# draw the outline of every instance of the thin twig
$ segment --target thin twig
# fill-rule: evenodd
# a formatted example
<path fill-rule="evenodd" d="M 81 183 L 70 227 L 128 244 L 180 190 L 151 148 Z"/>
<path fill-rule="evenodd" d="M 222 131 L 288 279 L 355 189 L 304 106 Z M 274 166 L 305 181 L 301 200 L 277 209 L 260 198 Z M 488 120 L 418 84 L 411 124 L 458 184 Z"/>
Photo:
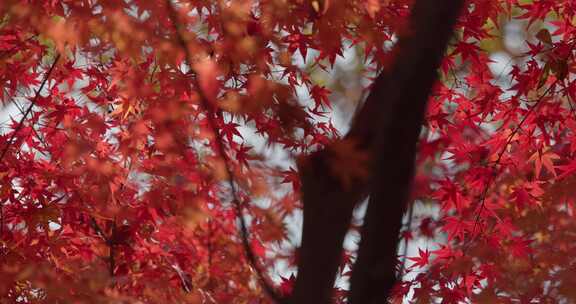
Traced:
<path fill-rule="evenodd" d="M 536 102 L 528 111 L 523 118 L 509 135 L 503 147 L 499 153 L 496 160 L 492 166 L 492 173 L 482 192 L 480 205 L 477 213 L 472 231 L 472 237 L 463 251 L 466 252 L 470 245 L 472 241 L 476 238 L 474 234 L 479 223 L 481 215 L 485 208 L 487 194 L 492 185 L 495 180 L 496 174 L 496 169 L 500 164 L 507 147 L 511 142 L 529 116 L 536 110 L 544 99 L 553 88 L 558 84 L 559 80 L 557 80 L 549 86 L 536 101 Z"/>
<path fill-rule="evenodd" d="M 193 81 L 199 95 L 202 107 L 207 113 L 207 117 L 208 125 L 216 139 L 217 152 L 223 160 L 225 169 L 228 177 L 227 182 L 230 188 L 232 197 L 232 201 L 235 207 L 240 224 L 240 234 L 246 257 L 257 275 L 260 282 L 268 296 L 273 300 L 278 303 L 282 302 L 281 298 L 269 284 L 257 263 L 256 257 L 249 243 L 248 236 L 248 228 L 242 213 L 242 206 L 238 197 L 237 190 L 234 179 L 234 175 L 230 165 L 230 160 L 226 153 L 223 141 L 216 124 L 214 121 L 215 113 L 208 101 L 208 99 L 198 83 L 198 78 L 194 76 Z M 192 72 L 195 72 L 192 63 L 192 57 L 180 29 L 181 27 L 179 23 L 177 13 L 170 0 L 166 0 L 166 5 L 169 12 L 169 16 L 175 28 L 176 38 L 184 51 Z"/>
<path fill-rule="evenodd" d="M 51 66 L 45 76 L 40 86 L 25 113 L 24 113 L 17 126 L 14 130 L 9 140 L 6 144 L 0 155 L 0 161 L 2 161 L 5 155 L 8 151 L 18 133 L 22 128 L 27 117 L 30 113 L 35 105 L 36 102 L 40 95 L 40 93 L 43 89 L 51 75 L 56 65 L 60 58 L 60 54 L 57 54 Z"/>
<path fill-rule="evenodd" d="M 43 144 L 45 149 L 49 148 L 48 147 L 47 143 L 45 141 L 34 127 L 34 124 L 36 124 L 36 122 L 33 122 L 31 126 L 31 129 L 36 136 L 40 143 Z M 12 99 L 12 102 L 17 108 L 20 113 L 20 114 L 24 115 L 25 111 L 24 110 L 18 103 L 15 99 Z M 43 155 L 43 156 L 48 157 L 48 156 L 45 152 L 40 150 L 41 149 L 36 148 L 36 151 Z"/>
<path fill-rule="evenodd" d="M 95 232 L 103 239 L 105 243 L 109 248 L 108 262 L 109 264 L 109 273 L 112 278 L 114 275 L 115 263 L 115 259 L 114 248 L 115 244 L 114 241 L 116 237 L 116 220 L 113 221 L 111 235 L 109 236 L 106 235 L 103 230 L 98 224 L 93 216 L 90 216 L 90 223 Z"/>
<path fill-rule="evenodd" d="M 408 238 L 405 238 L 404 241 L 403 255 L 401 256 L 403 257 L 401 266 L 399 271 L 399 275 L 402 276 L 406 268 L 406 264 L 408 248 Z M 414 203 L 410 204 L 409 203 L 408 209 L 409 207 L 407 214 L 408 218 L 407 222 L 405 226 L 406 229 L 411 230 L 412 228 L 413 217 L 414 209 Z"/>
<path fill-rule="evenodd" d="M 95 220 L 95 218 L 91 216 L 90 219 L 90 223 L 92 226 L 92 227 L 96 232 L 105 242 L 105 243 L 109 243 L 109 239 L 108 238 L 101 228 L 97 223 Z"/>
<path fill-rule="evenodd" d="M 509 135 L 505 144 L 499 153 L 496 160 L 492 166 L 492 171 L 490 178 L 486 184 L 481 197 L 481 201 L 479 209 L 476 215 L 473 228 L 471 237 L 464 247 L 463 252 L 465 255 L 472 243 L 477 237 L 474 235 L 480 220 L 480 217 L 485 208 L 486 200 L 487 195 L 489 190 L 494 182 L 497 174 L 496 167 L 500 165 L 503 156 L 505 152 L 507 147 L 511 142 L 513 138 L 518 132 L 521 128 L 524 123 L 527 119 L 539 106 L 546 96 L 554 88 L 560 83 L 564 84 L 558 77 L 538 98 L 533 106 L 529 110 L 510 135 Z M 571 42 L 571 50 L 570 52 L 571 54 L 576 46 L 576 41 Z M 571 107 L 570 100 L 569 102 Z"/>
<path fill-rule="evenodd" d="M 46 84 L 52 73 L 56 65 L 60 58 L 60 54 L 57 54 L 51 66 L 45 76 L 40 86 L 36 92 L 35 95 L 25 113 L 24 113 L 17 126 L 14 130 L 10 138 L 7 142 L 5 146 L 0 154 L 0 162 L 1 162 L 11 146 L 16 136 L 23 126 L 26 119 L 32 110 L 41 92 Z M 4 212 L 3 208 L 4 206 L 3 202 L 0 206 L 0 237 L 4 236 L 3 235 L 4 221 Z"/>
<path fill-rule="evenodd" d="M 4 201 L 3 200 L 0 204 L 0 240 L 2 240 L 4 232 L 4 208 L 3 210 L 4 205 Z"/>
<path fill-rule="evenodd" d="M 213 260 L 212 262 L 213 256 L 212 258 L 213 252 L 212 244 L 213 232 L 213 224 L 212 219 L 208 219 L 208 231 L 209 233 L 207 242 L 208 242 L 207 248 L 208 250 L 208 259 L 207 263 L 208 265 L 207 269 L 208 273 L 208 279 L 211 280 L 212 268 Z"/>
<path fill-rule="evenodd" d="M 115 218 L 112 224 L 112 231 L 110 239 L 109 237 L 109 242 L 107 242 L 107 244 L 109 248 L 109 272 L 111 277 L 114 277 L 115 263 L 115 254 L 114 250 L 116 234 L 117 233 L 116 224 L 116 220 Z"/>

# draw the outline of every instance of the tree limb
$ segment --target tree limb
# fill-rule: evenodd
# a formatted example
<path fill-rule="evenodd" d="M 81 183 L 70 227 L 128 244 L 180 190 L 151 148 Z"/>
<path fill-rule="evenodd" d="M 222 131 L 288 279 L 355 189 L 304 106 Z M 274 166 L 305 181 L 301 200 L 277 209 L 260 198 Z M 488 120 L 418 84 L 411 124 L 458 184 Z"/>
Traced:
<path fill-rule="evenodd" d="M 326 304 L 332 302 L 332 291 L 337 270 L 341 260 L 342 244 L 350 223 L 354 206 L 370 192 L 371 197 L 362 234 L 363 239 L 352 279 L 351 303 L 370 303 L 387 298 L 390 287 L 395 283 L 394 270 L 397 240 L 405 202 L 408 197 L 413 172 L 416 143 L 426 107 L 426 101 L 437 77 L 436 72 L 464 0 L 446 0 L 441 4 L 434 0 L 417 0 L 413 9 L 410 31 L 401 36 L 394 50 L 396 57 L 393 67 L 381 73 L 376 80 L 371 92 L 345 138 L 356 143 L 358 147 L 370 153 L 373 166 L 370 181 L 356 177 L 349 187 L 345 187 L 334 177 L 329 175 L 333 155 L 329 149 L 314 153 L 299 164 L 302 183 L 302 198 L 304 206 L 304 218 L 302 240 L 298 262 L 298 275 L 290 303 L 315 303 Z"/>
<path fill-rule="evenodd" d="M 385 303 L 396 280 L 395 272 L 397 261 L 397 250 L 398 238 L 406 203 L 409 198 L 413 177 L 417 143 L 427 106 L 427 101 L 437 78 L 437 71 L 456 22 L 463 5 L 464 0 L 446 0 L 441 4 L 434 0 L 421 0 L 416 2 L 412 12 L 410 29 L 408 34 L 400 38 L 397 48 L 398 55 L 389 75 L 386 85 L 374 89 L 372 96 L 375 100 L 380 100 L 379 108 L 386 104 L 384 111 L 377 110 L 381 117 L 379 126 L 373 126 L 377 131 L 375 141 L 375 155 L 369 201 L 362 229 L 360 245 L 356 262 L 352 273 L 349 303 L 354 304 Z"/>
<path fill-rule="evenodd" d="M 196 76 L 193 80 L 201 101 L 201 105 L 206 114 L 208 125 L 215 137 L 217 153 L 222 160 L 228 177 L 226 180 L 230 188 L 230 192 L 240 225 L 240 236 L 245 255 L 250 265 L 254 270 L 260 283 L 268 297 L 276 303 L 282 303 L 283 299 L 279 295 L 271 286 L 262 270 L 260 269 L 257 258 L 250 245 L 249 240 L 249 233 L 247 224 L 243 216 L 243 207 L 238 196 L 238 191 L 235 182 L 235 177 L 231 167 L 231 161 L 226 153 L 222 137 L 215 121 L 216 113 L 209 101 L 204 91 L 203 92 Z M 177 40 L 184 52 L 191 70 L 196 74 L 193 67 L 193 60 L 181 30 L 182 26 L 179 21 L 176 9 L 173 5 L 170 0 L 166 0 L 169 18 L 173 24 Z"/>
<path fill-rule="evenodd" d="M 35 105 L 36 102 L 39 97 L 41 92 L 48 81 L 50 77 L 60 58 L 60 54 L 57 54 L 52 64 L 49 69 L 46 73 L 44 77 L 29 106 L 24 113 L 18 124 L 14 130 L 10 138 L 0 153 L 0 163 L 8 151 L 14 140 L 16 136 L 19 132 L 23 126 L 25 121 Z"/>

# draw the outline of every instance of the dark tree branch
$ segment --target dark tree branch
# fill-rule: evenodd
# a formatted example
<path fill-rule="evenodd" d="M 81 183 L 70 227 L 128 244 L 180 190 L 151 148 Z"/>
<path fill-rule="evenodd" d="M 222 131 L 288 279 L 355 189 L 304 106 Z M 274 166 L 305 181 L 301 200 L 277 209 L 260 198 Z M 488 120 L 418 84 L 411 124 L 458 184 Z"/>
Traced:
<path fill-rule="evenodd" d="M 98 224 L 93 216 L 90 216 L 90 224 L 92 228 L 104 241 L 109 250 L 109 253 L 107 258 L 109 275 L 114 278 L 114 271 L 116 267 L 115 254 L 114 249 L 117 230 L 116 232 L 116 220 L 113 221 L 110 236 L 106 235 L 103 230 Z"/>
<path fill-rule="evenodd" d="M 426 107 L 426 102 L 436 77 L 436 71 L 464 0 L 446 0 L 442 5 L 433 0 L 418 0 L 415 4 L 408 34 L 403 32 L 395 50 L 397 57 L 392 68 L 381 73 L 375 82 L 372 91 L 345 139 L 370 154 L 373 167 L 370 179 L 355 177 L 347 186 L 337 177 L 327 174 L 339 156 L 331 148 L 314 153 L 299 163 L 302 185 L 302 199 L 304 203 L 304 218 L 302 240 L 298 261 L 298 276 L 290 302 L 301 304 L 313 303 L 318 304 L 331 303 L 333 286 L 337 270 L 341 260 L 342 244 L 350 223 L 354 206 L 367 195 L 371 195 L 362 235 L 362 241 L 352 280 L 351 303 L 372 303 L 384 301 L 395 281 L 394 272 L 398 234 L 405 203 L 408 197 L 412 179 L 417 140 Z M 225 162 L 229 175 L 233 199 L 239 212 L 242 238 L 248 260 L 257 271 L 265 289 L 274 300 L 280 300 L 260 273 L 253 254 L 247 242 L 247 228 L 241 216 L 241 209 L 226 154 L 214 120 L 215 113 L 200 89 L 200 96 L 208 117 L 208 121 L 216 135 L 218 152 Z M 181 34 L 175 10 L 167 0 L 170 17 L 175 25 L 178 39 L 190 61 L 190 55 Z"/>
<path fill-rule="evenodd" d="M 386 85 L 375 89 L 372 96 L 381 102 L 386 99 L 386 107 L 381 124 L 377 129 L 375 155 L 369 201 L 362 229 L 361 241 L 356 262 L 354 266 L 351 281 L 350 304 L 385 303 L 396 280 L 397 248 L 398 238 L 406 203 L 409 198 L 413 176 L 417 142 L 426 111 L 427 101 L 437 78 L 437 71 L 463 4 L 464 0 L 445 0 L 441 4 L 433 0 L 422 0 L 416 2 L 412 12 L 410 32 L 400 38 L 397 48 L 398 55 L 392 68 Z"/>
<path fill-rule="evenodd" d="M 111 236 L 108 241 L 107 244 L 109 248 L 109 255 L 108 259 L 109 263 L 109 273 L 111 277 L 114 277 L 115 267 L 116 269 L 115 252 L 115 247 L 116 243 L 113 241 L 115 240 L 117 236 L 116 237 L 117 232 L 116 219 L 112 222 L 112 227 Z"/>
<path fill-rule="evenodd" d="M 96 221 L 94 217 L 90 216 L 90 224 L 95 232 L 104 240 L 107 245 L 109 243 L 109 239 L 103 231 Z"/>
<path fill-rule="evenodd" d="M 243 215 L 243 207 L 238 196 L 238 191 L 236 186 L 234 173 L 231 167 L 231 161 L 227 155 L 223 140 L 215 121 L 216 115 L 216 111 L 203 90 L 202 90 L 197 77 L 193 77 L 193 81 L 201 101 L 201 105 L 206 114 L 208 125 L 216 139 L 215 141 L 217 150 L 217 154 L 221 157 L 228 177 L 227 182 L 230 188 L 230 192 L 240 225 L 240 236 L 245 255 L 250 265 L 254 270 L 261 285 L 268 296 L 272 300 L 276 303 L 282 303 L 282 299 L 271 286 L 263 272 L 260 268 L 256 257 L 250 245 L 248 227 Z M 166 5 L 169 17 L 175 28 L 175 32 L 177 40 L 184 52 L 189 65 L 193 72 L 197 75 L 196 71 L 193 70 L 193 60 L 182 32 L 182 25 L 179 21 L 177 12 L 170 0 L 166 0 Z"/>
<path fill-rule="evenodd" d="M 332 294 L 336 273 L 342 257 L 342 244 L 350 223 L 354 206 L 361 199 L 361 192 L 356 189 L 363 183 L 355 181 L 348 191 L 344 189 L 338 180 L 326 173 L 331 172 L 330 164 L 331 156 L 330 150 L 324 150 L 313 154 L 304 161 L 299 164 L 302 185 L 303 217 L 302 242 L 298 254 L 298 273 L 293 293 L 289 303 L 297 304 L 324 304 L 331 303 Z"/>
<path fill-rule="evenodd" d="M 30 113 L 35 105 L 36 102 L 39 97 L 41 92 L 48 81 L 56 66 L 60 58 L 60 54 L 57 54 L 52 64 L 49 69 L 46 73 L 44 77 L 29 106 L 24 113 L 9 139 L 0 153 L 0 164 L 2 163 L 5 156 L 9 150 L 15 139 L 17 135 L 22 128 L 27 117 Z M 3 237 L 4 231 L 4 201 L 0 205 L 0 239 L 4 238 Z M 26 40 L 30 40 L 30 38 Z M 10 50 L 7 51 L 10 52 Z"/>
<path fill-rule="evenodd" d="M 405 203 L 410 192 L 416 151 L 416 144 L 426 108 L 426 102 L 437 76 L 436 72 L 464 0 L 446 0 L 441 3 L 434 0 L 417 0 L 413 9 L 409 31 L 402 34 L 395 48 L 396 58 L 392 68 L 381 73 L 375 82 L 372 90 L 345 139 L 356 143 L 358 147 L 371 153 L 372 169 L 370 181 L 357 178 L 349 187 L 344 187 L 337 178 L 327 175 L 334 157 L 329 149 L 316 152 L 300 163 L 299 167 L 302 181 L 302 198 L 304 206 L 304 218 L 301 248 L 299 252 L 298 275 L 291 302 L 300 304 L 315 303 L 325 304 L 330 303 L 336 273 L 341 260 L 342 244 L 350 222 L 354 206 L 369 193 L 371 196 L 363 228 L 359 256 L 353 271 L 350 304 L 384 303 L 395 280 L 396 249 Z"/>
<path fill-rule="evenodd" d="M 44 77 L 29 106 L 23 115 L 8 141 L 3 149 L 0 153 L 0 163 L 6 154 L 13 143 L 15 138 L 23 126 L 25 121 L 35 105 L 36 102 L 39 97 L 41 92 L 48 81 L 50 77 L 60 58 L 60 54 L 57 54 L 52 64 L 49 69 L 46 73 Z"/>

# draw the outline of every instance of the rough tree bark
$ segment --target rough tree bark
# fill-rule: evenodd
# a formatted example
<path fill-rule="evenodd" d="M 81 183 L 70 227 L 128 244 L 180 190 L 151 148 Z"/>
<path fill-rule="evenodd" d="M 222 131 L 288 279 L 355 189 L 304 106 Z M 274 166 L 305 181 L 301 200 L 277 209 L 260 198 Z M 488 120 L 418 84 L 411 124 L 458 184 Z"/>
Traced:
<path fill-rule="evenodd" d="M 356 304 L 384 303 L 396 281 L 395 270 L 398 235 L 413 176 L 416 145 L 426 108 L 426 102 L 437 77 L 437 71 L 464 0 L 417 0 L 414 5 L 407 31 L 401 34 L 395 49 L 395 60 L 393 65 L 378 76 L 368 97 L 345 139 L 356 144 L 357 148 L 369 153 L 372 171 L 368 180 L 356 176 L 348 186 L 329 173 L 332 161 L 338 161 L 338 156 L 329 149 L 316 152 L 300 162 L 299 167 L 302 183 L 302 196 L 304 211 L 302 242 L 298 255 L 298 276 L 289 303 L 308 304 L 331 304 L 333 286 L 342 255 L 342 245 L 356 204 L 369 195 L 370 197 L 362 229 L 358 257 L 353 269 L 349 303 Z"/>

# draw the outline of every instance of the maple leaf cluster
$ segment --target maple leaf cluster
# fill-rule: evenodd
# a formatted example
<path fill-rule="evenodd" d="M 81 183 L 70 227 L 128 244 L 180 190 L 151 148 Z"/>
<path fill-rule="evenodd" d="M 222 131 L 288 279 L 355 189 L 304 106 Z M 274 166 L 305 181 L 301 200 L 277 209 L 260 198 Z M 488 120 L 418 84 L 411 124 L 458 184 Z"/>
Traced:
<path fill-rule="evenodd" d="M 362 65 L 358 77 L 367 83 L 392 64 L 391 47 L 399 34 L 410 30 L 405 25 L 412 0 L 302 0 L 165 1 L 30 1 L 0 1 L 0 97 L 4 109 L 12 109 L 0 132 L 0 298 L 22 303 L 268 303 L 264 281 L 270 269 L 282 262 L 293 268 L 297 258 L 288 230 L 299 213 L 301 180 L 291 161 L 281 166 L 266 159 L 268 148 L 288 151 L 288 155 L 305 155 L 329 146 L 334 156 L 328 174 L 347 184 L 366 173 L 366 152 L 341 139 L 331 117 L 340 105 L 329 82 L 317 78 L 318 71 L 332 73 L 347 50 L 355 49 Z M 421 247 L 413 257 L 401 252 L 399 274 L 403 279 L 394 290 L 393 298 L 418 303 L 515 303 L 576 301 L 575 284 L 576 223 L 574 219 L 576 190 L 576 64 L 576 2 L 569 0 L 468 0 L 444 58 L 422 131 L 409 218 L 401 234 L 403 242 Z M 277 276 L 277 290 L 284 295 L 291 293 L 294 277 L 287 271 Z M 347 278 L 354 252 L 345 255 L 340 275 Z M 520 46 L 510 45 L 510 28 L 520 28 Z M 347 295 L 341 285 L 335 287 L 335 301 L 344 303 Z M 310 98 L 298 98 L 303 91 Z"/>

